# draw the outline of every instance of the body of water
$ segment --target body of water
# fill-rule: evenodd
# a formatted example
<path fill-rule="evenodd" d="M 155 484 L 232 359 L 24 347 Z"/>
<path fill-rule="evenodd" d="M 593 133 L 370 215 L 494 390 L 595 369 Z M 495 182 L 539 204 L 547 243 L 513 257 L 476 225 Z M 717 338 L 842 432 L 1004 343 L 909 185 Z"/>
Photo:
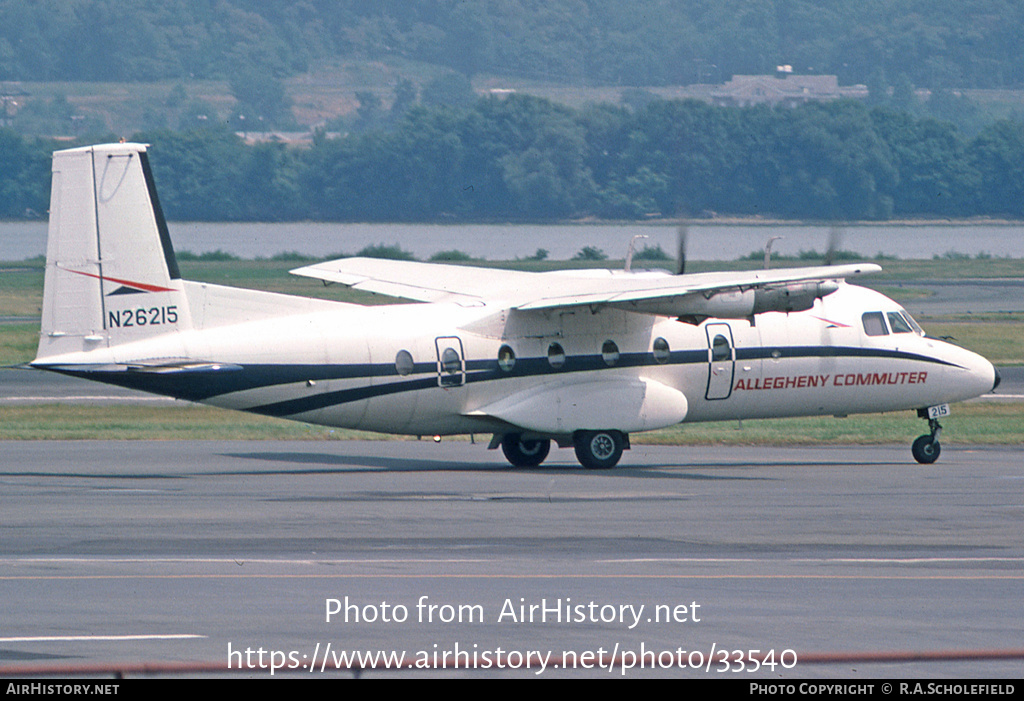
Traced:
<path fill-rule="evenodd" d="M 586 246 L 597 248 L 613 259 L 624 259 L 631 238 L 639 233 L 649 237 L 641 245 L 659 246 L 672 257 L 675 251 L 676 229 L 675 225 L 635 224 L 571 224 L 549 225 L 519 224 L 350 224 L 328 223 L 205 223 L 171 222 L 169 228 L 175 249 L 199 254 L 219 250 L 245 258 L 270 257 L 283 252 L 296 252 L 318 258 L 354 253 L 369 245 L 397 245 L 424 260 L 441 251 L 459 250 L 476 258 L 503 260 L 533 256 L 539 249 L 546 249 L 551 260 L 569 259 Z M 928 259 L 949 253 L 1024 258 L 1024 225 L 970 224 L 892 225 L 843 226 L 838 247 L 871 258 L 880 253 L 905 259 Z M 769 237 L 783 237 L 773 243 L 773 252 L 791 256 L 807 250 L 826 251 L 830 226 L 702 223 L 688 226 L 688 259 L 693 260 L 733 260 L 763 249 Z M 19 261 L 46 253 L 46 222 L 0 222 L 0 261 Z"/>

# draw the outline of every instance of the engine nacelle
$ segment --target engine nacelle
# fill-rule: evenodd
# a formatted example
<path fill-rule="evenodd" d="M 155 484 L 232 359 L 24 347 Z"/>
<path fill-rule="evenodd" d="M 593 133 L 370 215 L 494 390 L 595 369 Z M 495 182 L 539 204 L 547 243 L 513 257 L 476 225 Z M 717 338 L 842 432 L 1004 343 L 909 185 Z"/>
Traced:
<path fill-rule="evenodd" d="M 767 288 L 756 290 L 753 308 L 753 315 L 765 312 L 796 312 L 811 309 L 817 299 L 822 298 L 838 290 L 840 286 L 834 281 L 824 281 L 807 283 L 793 284 L 775 288 Z"/>
<path fill-rule="evenodd" d="M 681 299 L 674 300 L 671 304 L 673 314 L 686 320 L 698 321 L 703 318 L 746 318 L 766 312 L 796 312 L 811 309 L 816 299 L 822 298 L 838 290 L 840 286 L 834 280 L 783 285 L 740 291 L 740 290 L 721 292 L 708 298 L 698 295 L 689 295 Z"/>

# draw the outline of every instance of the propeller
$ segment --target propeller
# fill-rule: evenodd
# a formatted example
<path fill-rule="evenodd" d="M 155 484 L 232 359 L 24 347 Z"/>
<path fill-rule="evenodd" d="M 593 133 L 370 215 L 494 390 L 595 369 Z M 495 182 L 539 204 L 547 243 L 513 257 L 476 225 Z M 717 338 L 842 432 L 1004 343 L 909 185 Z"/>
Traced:
<path fill-rule="evenodd" d="M 688 228 L 686 224 L 679 224 L 677 228 L 677 250 L 675 275 L 685 275 Z"/>
<path fill-rule="evenodd" d="M 824 266 L 832 266 L 836 254 L 840 249 L 841 242 L 843 231 L 842 227 L 833 224 L 830 228 L 828 237 L 827 248 L 824 258 Z"/>

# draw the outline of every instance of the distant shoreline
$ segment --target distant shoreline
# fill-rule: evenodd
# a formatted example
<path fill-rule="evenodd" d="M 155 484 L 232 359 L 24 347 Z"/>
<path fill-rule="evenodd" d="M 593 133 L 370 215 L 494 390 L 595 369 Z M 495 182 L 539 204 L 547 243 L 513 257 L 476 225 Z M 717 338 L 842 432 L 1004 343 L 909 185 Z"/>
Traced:
<path fill-rule="evenodd" d="M 983 257 L 1024 259 L 1024 222 L 989 219 L 952 220 L 948 219 L 838 223 L 751 218 L 621 221 L 589 219 L 536 224 L 517 222 L 411 224 L 407 223 L 268 222 L 201 222 L 171 221 L 169 227 L 175 251 L 199 254 L 220 252 L 244 259 L 267 259 L 287 253 L 322 259 L 355 255 L 366 248 L 385 246 L 425 261 L 441 253 L 453 253 L 467 259 L 488 260 L 540 259 L 569 260 L 587 252 L 608 259 L 623 259 L 633 237 L 643 237 L 636 249 L 660 249 L 668 258 L 676 255 L 678 227 L 687 227 L 687 256 L 689 260 L 735 260 L 764 249 L 768 238 L 781 238 L 772 251 L 780 257 L 825 250 L 834 234 L 838 239 L 837 248 L 868 259 L 881 256 L 905 259 Z M 0 223 L 0 260 L 21 261 L 45 254 L 47 222 Z"/>

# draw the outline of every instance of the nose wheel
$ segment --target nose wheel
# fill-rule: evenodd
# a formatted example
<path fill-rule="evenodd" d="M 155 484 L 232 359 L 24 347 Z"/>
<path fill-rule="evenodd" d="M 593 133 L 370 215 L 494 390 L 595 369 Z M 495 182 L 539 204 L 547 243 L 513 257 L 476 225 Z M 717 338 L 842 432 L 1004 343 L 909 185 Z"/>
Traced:
<path fill-rule="evenodd" d="M 941 434 L 942 428 L 937 419 L 929 419 L 930 434 L 918 437 L 912 444 L 912 452 L 913 456 L 918 463 L 925 464 L 932 464 L 938 459 L 941 449 L 939 438 Z"/>

